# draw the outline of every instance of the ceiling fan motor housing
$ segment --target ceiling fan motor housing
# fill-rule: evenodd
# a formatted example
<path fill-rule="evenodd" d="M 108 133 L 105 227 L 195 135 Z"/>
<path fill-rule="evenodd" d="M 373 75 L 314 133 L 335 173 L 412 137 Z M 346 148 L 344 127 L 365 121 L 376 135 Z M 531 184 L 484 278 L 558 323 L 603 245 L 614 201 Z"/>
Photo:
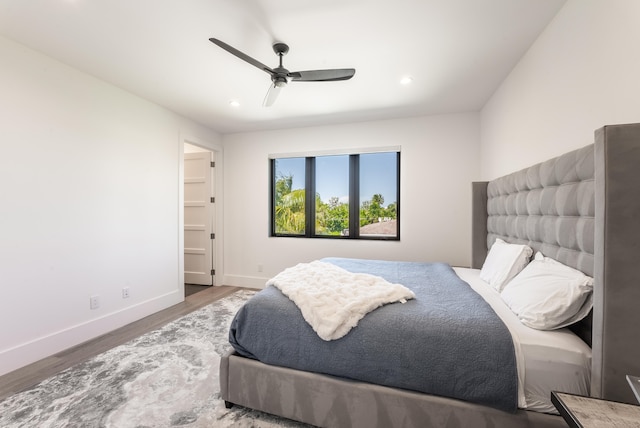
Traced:
<path fill-rule="evenodd" d="M 277 86 L 282 87 L 286 85 L 289 81 L 290 80 L 288 76 L 289 72 L 289 71 L 281 66 L 280 66 L 273 69 L 274 73 L 271 77 L 272 82 Z"/>

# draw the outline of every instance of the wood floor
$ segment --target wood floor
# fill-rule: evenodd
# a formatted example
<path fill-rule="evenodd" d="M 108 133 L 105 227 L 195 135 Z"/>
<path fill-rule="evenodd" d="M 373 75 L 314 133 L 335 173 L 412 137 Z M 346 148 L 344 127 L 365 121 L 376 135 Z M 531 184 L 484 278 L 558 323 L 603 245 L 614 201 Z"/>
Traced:
<path fill-rule="evenodd" d="M 0 400 L 18 392 L 22 391 L 63 370 L 119 345 L 123 344 L 141 335 L 158 328 L 174 320 L 235 292 L 241 288 L 226 286 L 208 287 L 203 290 L 187 295 L 185 301 L 101 336 L 7 374 L 0 377 Z"/>

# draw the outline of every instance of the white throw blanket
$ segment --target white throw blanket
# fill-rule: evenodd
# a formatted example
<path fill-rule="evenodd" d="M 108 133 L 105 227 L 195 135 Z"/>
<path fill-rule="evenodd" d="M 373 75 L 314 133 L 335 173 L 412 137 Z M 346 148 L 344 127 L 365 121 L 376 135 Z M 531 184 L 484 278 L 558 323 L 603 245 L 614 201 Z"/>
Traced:
<path fill-rule="evenodd" d="M 299 307 L 304 318 L 324 341 L 339 339 L 345 335 L 369 312 L 385 304 L 396 302 L 405 303 L 407 299 L 416 298 L 412 291 L 400 284 L 393 284 L 378 276 L 360 273 L 353 273 L 329 263 L 317 261 L 302 263 L 286 269 L 265 283 L 277 287 Z"/>

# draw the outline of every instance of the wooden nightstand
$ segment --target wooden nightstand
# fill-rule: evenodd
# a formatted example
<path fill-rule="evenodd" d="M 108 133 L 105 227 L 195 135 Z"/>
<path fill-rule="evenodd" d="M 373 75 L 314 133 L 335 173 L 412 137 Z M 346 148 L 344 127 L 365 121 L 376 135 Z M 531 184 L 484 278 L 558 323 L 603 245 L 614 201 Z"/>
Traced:
<path fill-rule="evenodd" d="M 614 402 L 601 399 L 594 398 L 558 392 L 551 392 L 551 401 L 569 426 L 573 428 L 631 428 L 636 427 L 640 428 L 640 406 L 630 404 Z"/>

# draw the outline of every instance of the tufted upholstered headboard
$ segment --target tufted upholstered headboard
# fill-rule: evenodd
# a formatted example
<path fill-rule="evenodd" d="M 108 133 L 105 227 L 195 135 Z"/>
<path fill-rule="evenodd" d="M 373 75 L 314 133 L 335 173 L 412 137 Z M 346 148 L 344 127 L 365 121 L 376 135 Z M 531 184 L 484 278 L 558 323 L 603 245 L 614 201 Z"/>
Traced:
<path fill-rule="evenodd" d="M 496 238 L 500 238 L 510 243 L 525 244 L 533 249 L 592 276 L 594 271 L 595 182 L 594 161 L 594 144 L 579 149 L 489 182 L 473 184 L 480 188 L 485 187 L 482 198 L 486 200 L 482 215 L 486 218 L 486 226 L 482 232 L 484 240 L 473 254 L 478 258 L 473 262 L 480 267 Z"/>
<path fill-rule="evenodd" d="M 640 235 L 640 124 L 606 126 L 596 131 L 594 144 L 489 182 L 473 182 L 472 267 L 481 268 L 489 248 L 498 236 L 508 242 L 526 244 L 548 256 L 594 277 L 594 306 L 592 315 L 572 328 L 592 347 L 592 396 L 632 403 L 636 403 L 625 379 L 626 374 L 640 374 Z"/>
<path fill-rule="evenodd" d="M 507 176 L 489 182 L 487 190 L 488 198 L 487 204 L 488 222 L 487 247 L 490 248 L 496 238 L 501 238 L 508 242 L 526 244 L 534 250 L 593 276 L 595 198 L 594 179 L 594 146 L 591 145 Z"/>
<path fill-rule="evenodd" d="M 594 270 L 595 181 L 594 176 L 594 144 L 585 147 L 489 182 L 487 186 L 487 227 L 486 248 L 490 248 L 497 237 L 507 242 L 527 245 L 534 250 L 579 270 L 592 277 Z M 591 315 L 573 326 L 572 330 L 591 346 L 592 342 L 592 323 Z"/>

